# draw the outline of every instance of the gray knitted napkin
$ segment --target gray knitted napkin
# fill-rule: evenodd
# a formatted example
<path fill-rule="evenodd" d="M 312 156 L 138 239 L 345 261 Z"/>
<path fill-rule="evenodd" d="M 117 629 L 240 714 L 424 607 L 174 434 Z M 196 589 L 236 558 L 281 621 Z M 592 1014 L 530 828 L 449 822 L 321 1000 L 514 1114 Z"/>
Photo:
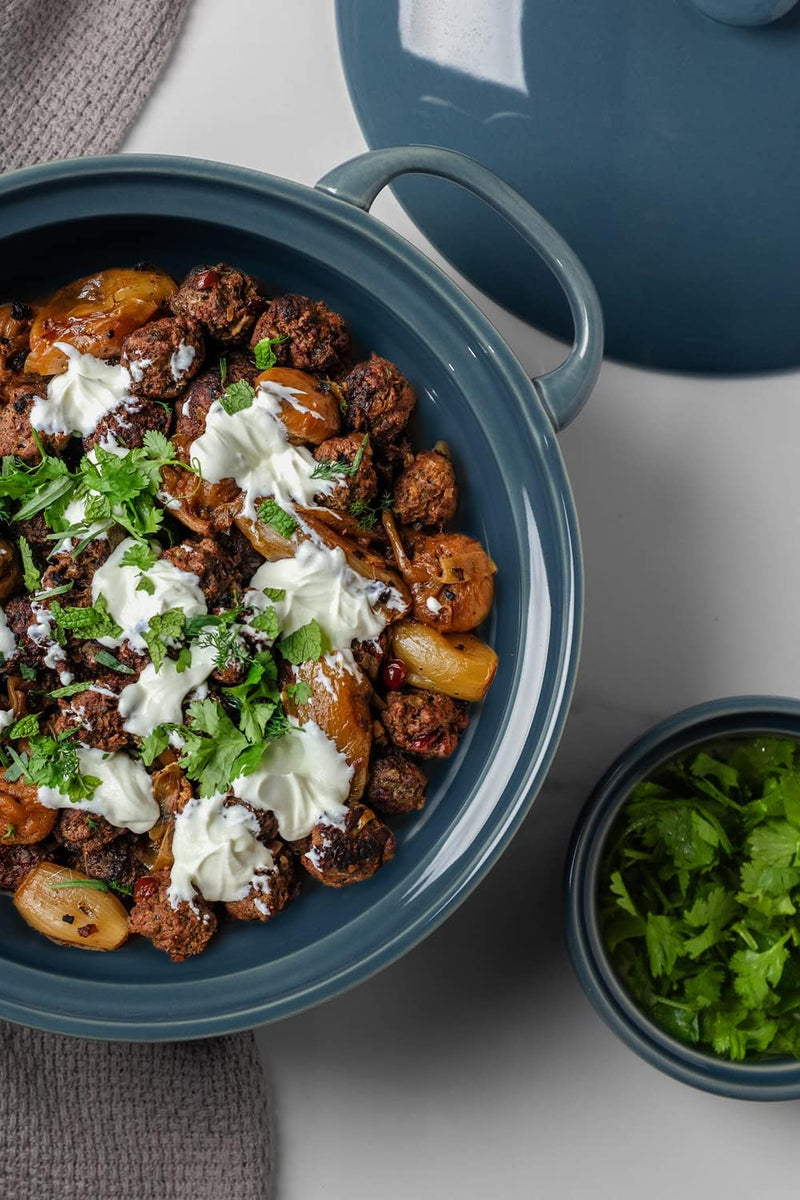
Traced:
<path fill-rule="evenodd" d="M 96 1042 L 52 1035 L 0 1022 L 0 1200 L 224 1200 L 266 1200 L 269 1170 L 269 1127 L 263 1074 L 252 1033 L 191 1043 L 144 1045 Z M 0 0 L 0 170 L 63 157 L 94 155 L 115 150 L 151 90 L 185 16 L 190 0 Z"/>
<path fill-rule="evenodd" d="M 0 1092 L 0 1198 L 10 1200 L 266 1200 L 269 1141 L 266 1102 L 254 1039 L 248 1034 L 196 1042 L 148 1045 L 95 1042 L 46 1034 L 0 1022 L 2 1065 Z"/>
<path fill-rule="evenodd" d="M 0 171 L 52 159 L 106 153 L 115 150 L 148 95 L 169 54 L 191 0 L 0 0 Z"/>

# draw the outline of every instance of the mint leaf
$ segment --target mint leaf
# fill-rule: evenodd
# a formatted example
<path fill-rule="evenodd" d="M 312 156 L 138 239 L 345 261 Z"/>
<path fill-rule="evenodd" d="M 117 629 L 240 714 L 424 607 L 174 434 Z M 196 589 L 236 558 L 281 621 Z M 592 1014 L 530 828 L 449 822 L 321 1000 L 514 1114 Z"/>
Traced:
<path fill-rule="evenodd" d="M 250 383 L 243 379 L 233 383 L 229 384 L 220 397 L 220 403 L 225 412 L 229 415 L 233 415 L 238 412 L 251 407 L 255 396 L 255 391 Z"/>
<path fill-rule="evenodd" d="M 275 640 L 278 636 L 280 629 L 279 621 L 277 613 L 275 609 L 270 607 L 252 619 L 249 623 L 251 628 L 263 634 L 271 640 Z"/>
<path fill-rule="evenodd" d="M 156 672 L 159 671 L 167 654 L 168 646 L 183 636 L 185 624 L 185 617 L 182 610 L 176 608 L 167 611 L 163 614 L 155 614 L 150 620 L 148 626 L 141 635 L 147 647 Z"/>
<path fill-rule="evenodd" d="M 275 603 L 279 602 L 285 599 L 286 593 L 286 589 L 265 587 L 262 590 L 268 599 Z"/>
<path fill-rule="evenodd" d="M 277 357 L 274 351 L 274 347 L 284 343 L 288 340 L 286 336 L 279 336 L 275 337 L 268 337 L 260 340 L 254 347 L 254 358 L 256 367 L 260 371 L 268 370 L 275 366 L 277 362 Z"/>
<path fill-rule="evenodd" d="M 259 518 L 265 523 L 270 525 L 278 532 L 280 536 L 289 539 L 298 527 L 298 523 L 292 515 L 285 510 L 272 498 L 268 498 L 262 504 L 259 510 Z"/>
<path fill-rule="evenodd" d="M 292 633 L 282 638 L 277 644 L 277 648 L 285 660 L 296 665 L 309 661 L 318 661 L 330 648 L 330 644 L 323 631 L 317 621 L 313 619 Z"/>
<path fill-rule="evenodd" d="M 21 718 L 11 725 L 6 732 L 6 736 L 11 739 L 28 738 L 38 733 L 39 725 L 39 714 L 30 714 Z"/>
<path fill-rule="evenodd" d="M 74 637 L 81 639 L 97 639 L 103 637 L 117 638 L 122 634 L 122 630 L 108 613 L 106 597 L 101 594 L 93 606 L 63 608 L 57 600 L 52 603 L 50 612 L 58 628 L 71 632 Z"/>

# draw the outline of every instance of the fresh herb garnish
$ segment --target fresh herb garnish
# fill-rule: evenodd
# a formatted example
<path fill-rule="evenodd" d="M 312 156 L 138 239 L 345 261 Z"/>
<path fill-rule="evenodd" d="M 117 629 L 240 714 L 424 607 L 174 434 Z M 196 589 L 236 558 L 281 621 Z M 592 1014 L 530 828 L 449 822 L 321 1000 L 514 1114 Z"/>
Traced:
<path fill-rule="evenodd" d="M 31 713 L 19 719 L 7 729 L 7 737 L 14 740 L 22 738 L 28 738 L 38 733 L 39 727 L 39 714 Z"/>
<path fill-rule="evenodd" d="M 225 387 L 227 376 L 227 358 L 223 356 L 219 360 L 220 383 L 223 388 Z"/>
<path fill-rule="evenodd" d="M 64 608 L 58 601 L 54 601 L 49 611 L 58 628 L 70 632 L 78 639 L 97 639 L 103 637 L 117 638 L 122 634 L 122 630 L 108 613 L 106 597 L 101 594 L 92 606 Z"/>
<path fill-rule="evenodd" d="M 392 493 L 386 491 L 379 499 L 374 506 L 359 497 L 349 505 L 348 512 L 357 522 L 362 529 L 371 530 L 377 525 L 381 512 L 391 510 L 393 503 Z"/>
<path fill-rule="evenodd" d="M 8 824 L 4 833 L 2 836 L 4 840 L 13 837 L 15 833 L 15 828 L 12 824 Z"/>
<path fill-rule="evenodd" d="M 332 480 L 338 476 L 351 477 L 355 475 L 361 465 L 369 439 L 368 433 L 361 442 L 351 463 L 344 457 L 323 460 L 317 463 L 310 478 L 317 478 L 325 480 Z"/>
<path fill-rule="evenodd" d="M 107 651 L 102 649 L 96 652 L 95 656 L 96 662 L 115 672 L 126 675 L 130 675 L 135 674 L 134 670 L 120 662 L 118 659 Z"/>
<path fill-rule="evenodd" d="M 5 747 L 4 753 L 11 761 L 11 765 L 5 765 L 5 777 L 12 782 L 21 778 L 40 787 L 54 788 L 73 802 L 91 798 L 101 781 L 96 776 L 82 776 L 75 738 L 79 730 L 71 729 L 54 736 L 39 734 L 30 737 L 28 753 L 19 754 L 11 747 Z"/>
<path fill-rule="evenodd" d="M 185 615 L 181 609 L 175 608 L 161 614 L 155 614 L 150 620 L 148 626 L 141 635 L 147 647 L 156 672 L 160 670 L 162 664 L 167 655 L 167 651 L 170 644 L 178 640 L 183 636 L 185 625 Z"/>
<path fill-rule="evenodd" d="M 180 764 L 188 777 L 199 784 L 200 795 L 209 796 L 226 791 L 231 782 L 240 775 L 256 768 L 263 753 L 263 746 L 252 746 L 245 735 L 234 724 L 219 702 L 209 699 L 189 704 L 186 729 L 180 730 L 186 741 L 181 751 Z"/>
<path fill-rule="evenodd" d="M 287 340 L 287 336 L 278 336 L 261 339 L 254 347 L 254 358 L 256 367 L 260 371 L 268 370 L 275 366 L 278 360 L 273 348 L 278 345 L 284 344 Z"/>
<path fill-rule="evenodd" d="M 91 682 L 75 682 L 55 689 L 49 693 L 50 697 L 55 699 L 71 697 L 91 689 L 93 685 Z"/>
<path fill-rule="evenodd" d="M 20 537 L 18 541 L 23 570 L 23 580 L 26 589 L 31 592 L 36 592 L 40 589 L 41 583 L 41 573 L 35 564 L 31 548 L 25 537 Z"/>
<path fill-rule="evenodd" d="M 669 1032 L 684 1041 L 733 1060 L 770 1055 L 800 1056 L 800 970 L 797 914 L 800 907 L 800 750 L 794 741 L 764 736 L 694 751 L 666 765 L 635 788 L 610 836 L 600 896 L 602 934 L 620 976 L 638 1003 Z"/>
<path fill-rule="evenodd" d="M 299 680 L 285 686 L 285 694 L 298 705 L 303 705 L 307 703 L 313 695 L 313 689 L 306 681 Z"/>
<path fill-rule="evenodd" d="M 36 670 L 25 663 L 20 663 L 19 668 L 20 674 L 23 680 L 30 682 L 36 680 Z"/>
<path fill-rule="evenodd" d="M 262 504 L 259 510 L 259 518 L 267 524 L 273 527 L 280 536 L 289 539 L 298 527 L 298 523 L 293 516 L 284 509 L 272 498 L 268 498 Z"/>
<path fill-rule="evenodd" d="M 309 661 L 317 661 L 330 650 L 330 644 L 324 632 L 316 620 L 313 619 L 292 633 L 283 637 L 278 643 L 277 648 L 284 659 L 289 662 L 296 665 Z"/>
<path fill-rule="evenodd" d="M 242 683 L 224 689 L 225 698 L 238 709 L 240 729 L 251 743 L 257 743 L 278 735 L 268 733 L 271 722 L 279 711 L 280 693 L 277 684 L 277 666 L 270 652 L 266 650 L 256 654 Z"/>
<path fill-rule="evenodd" d="M 49 885 L 51 890 L 61 890 L 78 888 L 94 890 L 105 892 L 109 892 L 109 885 L 104 881 L 96 879 L 84 879 L 82 880 L 71 880 L 54 882 Z"/>
<path fill-rule="evenodd" d="M 278 636 L 280 630 L 279 619 L 276 610 L 270 606 L 249 621 L 249 624 L 252 629 L 264 635 L 269 639 L 274 641 Z"/>
<path fill-rule="evenodd" d="M 262 590 L 268 599 L 275 603 L 279 602 L 285 599 L 286 593 L 286 589 L 265 587 Z"/>
<path fill-rule="evenodd" d="M 38 602 L 53 598 L 57 596 L 65 594 L 71 591 L 74 586 L 74 581 L 57 587 L 36 593 L 32 598 Z"/>
<path fill-rule="evenodd" d="M 41 460 L 34 468 L 11 456 L 3 457 L 0 473 L 0 497 L 3 501 L 22 500 L 22 504 L 14 516 L 15 521 L 27 519 L 42 511 L 53 514 L 63 511 L 75 489 L 75 481 L 64 460 L 43 453 Z M 11 514 L 6 510 L 3 515 L 7 518 Z"/>
<path fill-rule="evenodd" d="M 170 724 L 163 724 L 158 726 L 143 739 L 140 748 L 141 759 L 145 766 L 150 766 L 166 749 L 169 744 L 170 734 L 175 727 Z"/>
<path fill-rule="evenodd" d="M 238 412 L 251 407 L 255 396 L 255 391 L 250 383 L 245 380 L 240 380 L 227 386 L 219 399 L 221 406 L 228 415 L 233 415 Z"/>
<path fill-rule="evenodd" d="M 155 593 L 155 585 L 146 573 L 155 565 L 159 557 L 159 550 L 154 550 L 152 546 L 143 542 L 137 542 L 130 546 L 122 557 L 120 565 L 139 569 L 140 575 L 136 588 L 137 591 L 143 591 L 151 595 Z"/>

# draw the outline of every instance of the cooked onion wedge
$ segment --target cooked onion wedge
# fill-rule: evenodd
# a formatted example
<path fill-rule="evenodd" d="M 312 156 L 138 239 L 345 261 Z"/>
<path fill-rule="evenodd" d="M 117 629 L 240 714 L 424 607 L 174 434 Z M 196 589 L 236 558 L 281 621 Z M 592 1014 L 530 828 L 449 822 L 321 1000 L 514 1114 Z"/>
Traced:
<path fill-rule="evenodd" d="M 294 444 L 317 445 L 339 433 L 341 424 L 340 405 L 330 388 L 322 387 L 314 377 L 303 371 L 291 368 L 273 367 L 261 373 L 253 383 L 256 390 L 262 382 L 272 382 L 283 388 L 290 388 L 299 393 L 291 401 L 282 399 L 280 417 L 286 429 L 289 441 Z"/>
<path fill-rule="evenodd" d="M 0 844 L 34 844 L 43 840 L 51 833 L 58 815 L 57 809 L 43 806 L 38 801 L 38 788 L 21 780 L 10 782 L 4 778 L 4 773 L 0 773 Z"/>
<path fill-rule="evenodd" d="M 19 913 L 28 924 L 47 937 L 62 944 L 93 950 L 115 950 L 124 943 L 128 935 L 128 915 L 118 898 L 81 872 L 50 862 L 42 862 L 27 875 L 14 894 L 13 902 Z"/>
<path fill-rule="evenodd" d="M 306 682 L 314 691 L 307 704 L 299 705 L 284 695 L 284 704 L 287 712 L 303 723 L 314 720 L 354 769 L 350 789 L 350 799 L 360 799 L 366 786 L 372 739 L 372 721 L 369 702 L 372 689 L 358 668 L 352 671 L 337 663 L 335 654 L 315 662 L 306 662 L 294 668 L 296 680 Z"/>
<path fill-rule="evenodd" d="M 408 682 L 412 685 L 468 701 L 481 701 L 485 696 L 497 671 L 498 657 L 494 650 L 473 634 L 458 634 L 444 635 L 424 624 L 411 620 L 402 620 L 392 627 L 390 633 L 392 653 L 405 664 L 408 670 Z"/>

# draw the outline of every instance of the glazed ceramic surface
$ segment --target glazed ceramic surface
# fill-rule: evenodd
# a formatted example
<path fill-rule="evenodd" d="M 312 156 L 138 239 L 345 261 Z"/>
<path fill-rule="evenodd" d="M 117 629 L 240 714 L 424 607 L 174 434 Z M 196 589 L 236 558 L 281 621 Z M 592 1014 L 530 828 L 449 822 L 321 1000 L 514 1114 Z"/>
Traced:
<path fill-rule="evenodd" d="M 512 183 L 560 230 L 584 260 L 600 291 L 607 324 L 608 354 L 644 365 L 693 371 L 738 372 L 783 368 L 800 363 L 797 314 L 800 309 L 800 162 L 797 155 L 800 113 L 800 8 L 763 28 L 736 28 L 713 19 L 686 0 L 337 0 L 340 49 L 356 114 L 370 146 L 410 141 L 434 142 L 474 155 Z M 536 325 L 564 337 L 570 319 L 559 290 L 498 219 L 482 212 L 472 197 L 427 179 L 403 181 L 395 191 L 415 222 L 452 263 L 489 295 Z M 789 6 L 787 0 L 697 0 L 721 20 L 772 20 Z"/>
<path fill-rule="evenodd" d="M 47 165 L 0 178 L 0 240 L 7 293 L 32 297 L 93 269 L 147 258 L 180 275 L 196 262 L 228 260 L 250 271 L 276 291 L 289 289 L 321 297 L 347 317 L 361 350 L 373 349 L 398 363 L 420 391 L 412 438 L 421 446 L 448 439 L 462 490 L 458 526 L 483 540 L 499 565 L 497 601 L 486 635 L 500 654 L 497 679 L 485 704 L 477 709 L 456 756 L 432 771 L 428 805 L 422 813 L 395 823 L 399 846 L 396 860 L 368 882 L 338 892 L 315 886 L 266 927 L 231 921 L 205 954 L 178 966 L 138 938 L 114 954 L 79 953 L 45 941 L 21 922 L 8 899 L 0 896 L 0 1016 L 49 1029 L 98 1037 L 150 1040 L 204 1036 L 244 1028 L 298 1011 L 350 986 L 412 947 L 465 897 L 506 846 L 539 788 L 557 743 L 573 686 L 582 614 L 580 555 L 575 513 L 554 431 L 579 409 L 595 379 L 602 353 L 602 327 L 595 293 L 578 263 L 553 231 L 478 165 L 427 149 L 406 148 L 386 158 L 367 156 L 328 175 L 318 191 L 245 170 L 193 160 L 130 156 Z M 576 316 L 577 343 L 563 370 L 532 383 L 488 322 L 424 256 L 361 210 L 389 177 L 406 169 L 428 169 L 460 178 L 499 206 L 559 272 Z"/>
<path fill-rule="evenodd" d="M 705 1091 L 744 1100 L 783 1100 L 800 1098 L 800 1061 L 779 1059 L 735 1063 L 697 1050 L 669 1036 L 637 1006 L 618 979 L 603 942 L 597 911 L 597 896 L 606 841 L 620 811 L 635 785 L 666 761 L 699 744 L 727 737 L 767 733 L 800 738 L 800 701 L 776 697 L 746 696 L 721 699 L 689 708 L 659 724 L 624 751 L 597 786 L 579 818 L 568 857 L 565 888 L 567 942 L 571 960 L 587 996 L 607 1025 L 642 1058 L 673 1077 Z"/>

